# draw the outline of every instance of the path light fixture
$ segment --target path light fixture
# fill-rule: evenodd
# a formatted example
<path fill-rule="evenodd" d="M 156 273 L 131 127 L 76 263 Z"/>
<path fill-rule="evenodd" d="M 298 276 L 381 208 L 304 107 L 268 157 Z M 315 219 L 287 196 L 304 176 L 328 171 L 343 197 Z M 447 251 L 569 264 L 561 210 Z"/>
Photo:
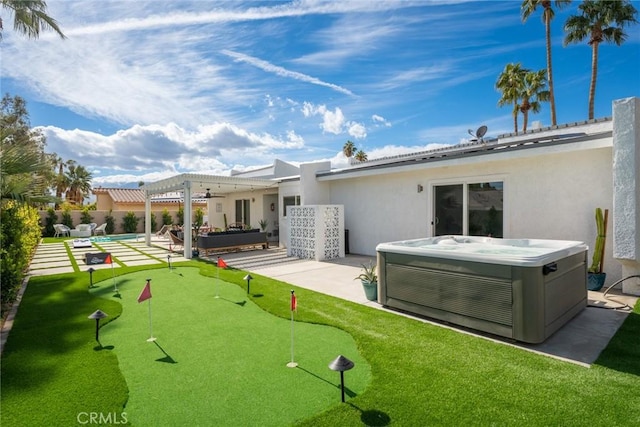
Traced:
<path fill-rule="evenodd" d="M 250 280 L 252 280 L 253 279 L 251 275 L 249 274 L 247 274 L 243 279 L 247 281 L 247 294 L 251 293 L 250 292 Z"/>
<path fill-rule="evenodd" d="M 99 323 L 100 319 L 105 318 L 108 316 L 108 315 L 100 310 L 96 310 L 96 311 L 87 317 L 90 319 L 95 319 L 96 321 L 96 327 L 95 338 L 98 343 L 99 343 Z"/>
<path fill-rule="evenodd" d="M 328 365 L 329 369 L 340 372 L 341 386 L 341 396 L 342 402 L 345 402 L 344 381 L 344 371 L 351 370 L 354 366 L 354 362 L 341 355 L 340 355 Z"/>
<path fill-rule="evenodd" d="M 169 254 L 171 253 L 167 254 L 167 261 L 169 270 L 172 270 L 171 261 L 171 254 Z"/>
<path fill-rule="evenodd" d="M 89 273 L 90 277 L 90 282 L 89 287 L 90 289 L 94 287 L 93 284 L 92 274 L 96 270 L 91 267 L 86 271 Z"/>

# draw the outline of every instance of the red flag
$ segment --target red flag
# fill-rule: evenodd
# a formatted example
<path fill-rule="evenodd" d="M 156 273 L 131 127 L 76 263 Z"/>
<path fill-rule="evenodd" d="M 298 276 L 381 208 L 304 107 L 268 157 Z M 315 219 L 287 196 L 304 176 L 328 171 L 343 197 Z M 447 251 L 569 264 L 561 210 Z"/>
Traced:
<path fill-rule="evenodd" d="M 151 298 L 152 297 L 151 293 L 150 284 L 148 281 L 139 296 L 137 301 L 139 303 Z"/>
<path fill-rule="evenodd" d="M 226 263 L 222 258 L 218 258 L 217 265 L 220 268 L 226 268 L 228 267 Z"/>
<path fill-rule="evenodd" d="M 291 311 L 297 311 L 297 299 L 293 290 L 291 292 Z"/>
<path fill-rule="evenodd" d="M 112 264 L 112 260 L 110 252 L 109 254 L 108 252 L 104 262 L 106 264 Z"/>

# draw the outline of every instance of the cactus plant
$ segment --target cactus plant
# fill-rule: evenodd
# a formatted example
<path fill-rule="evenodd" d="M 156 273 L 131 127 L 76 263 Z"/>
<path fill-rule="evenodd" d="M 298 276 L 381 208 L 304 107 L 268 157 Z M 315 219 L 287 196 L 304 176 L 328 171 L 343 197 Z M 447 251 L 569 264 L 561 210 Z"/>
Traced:
<path fill-rule="evenodd" d="M 591 273 L 595 273 L 599 274 L 603 272 L 603 260 L 606 237 L 606 225 L 608 214 L 608 210 L 604 210 L 604 216 L 601 208 L 596 208 L 595 215 L 597 230 L 595 245 L 593 252 L 592 263 L 588 271 Z"/>

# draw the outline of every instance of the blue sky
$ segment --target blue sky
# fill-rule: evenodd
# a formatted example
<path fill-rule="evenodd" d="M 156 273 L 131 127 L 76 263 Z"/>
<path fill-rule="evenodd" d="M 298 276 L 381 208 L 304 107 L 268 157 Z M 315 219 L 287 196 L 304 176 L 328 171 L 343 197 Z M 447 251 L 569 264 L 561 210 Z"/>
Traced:
<path fill-rule="evenodd" d="M 493 85 L 507 62 L 520 62 L 529 69 L 546 68 L 544 30 L 540 10 L 522 24 L 519 1 L 304 1 L 280 2 L 48 0 L 49 12 L 58 21 L 68 40 L 47 33 L 35 42 L 14 34 L 5 10 L 0 11 L 6 23 L 2 42 L 2 92 L 26 98 L 33 126 L 40 126 L 47 137 L 47 150 L 85 166 L 94 174 L 93 186 L 136 186 L 138 181 L 150 182 L 183 172 L 222 174 L 270 164 L 277 158 L 294 163 L 329 159 L 336 168 L 348 164 L 340 151 L 348 139 L 368 153 L 369 159 L 466 142 L 469 130 L 487 124 L 489 137 L 513 131 L 511 109 L 497 107 L 499 96 Z M 552 27 L 555 88 L 558 124 L 586 120 L 592 49 L 585 43 L 562 47 L 562 28 L 567 17 L 576 12 L 577 2 L 557 13 Z M 595 117 L 611 116 L 611 101 L 640 94 L 640 25 L 628 28 L 628 41 L 621 47 L 601 44 L 595 111 Z M 529 119 L 550 126 L 550 112 L 547 104 Z"/>

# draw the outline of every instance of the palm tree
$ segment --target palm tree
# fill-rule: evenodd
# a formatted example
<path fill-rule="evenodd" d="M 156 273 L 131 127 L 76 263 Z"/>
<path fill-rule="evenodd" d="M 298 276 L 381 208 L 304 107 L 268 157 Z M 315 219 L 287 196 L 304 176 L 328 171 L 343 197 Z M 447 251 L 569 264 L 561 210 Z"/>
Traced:
<path fill-rule="evenodd" d="M 520 110 L 523 114 L 523 131 L 526 132 L 528 123 L 528 115 L 529 111 L 536 113 L 540 111 L 540 102 L 547 101 L 549 100 L 549 89 L 547 91 L 546 70 L 542 69 L 538 71 L 528 71 L 524 76 L 523 83 L 520 94 L 521 101 L 520 106 Z"/>
<path fill-rule="evenodd" d="M 366 153 L 362 150 L 358 150 L 355 154 L 354 157 L 357 161 L 362 162 L 367 161 L 368 159 L 368 157 Z"/>
<path fill-rule="evenodd" d="M 588 44 L 592 47 L 592 69 L 589 93 L 588 120 L 592 120 L 594 116 L 594 105 L 596 86 L 598 62 L 598 51 L 600 43 L 605 42 L 613 43 L 619 46 L 626 40 L 627 35 L 624 31 L 624 27 L 638 22 L 636 18 L 637 11 L 628 0 L 602 1 L 592 0 L 585 0 L 578 7 L 581 14 L 572 16 L 567 19 L 564 28 L 566 35 L 564 41 L 565 46 L 571 43 L 578 43 L 586 39 Z"/>
<path fill-rule="evenodd" d="M 502 73 L 500 74 L 496 83 L 496 89 L 502 93 L 502 95 L 498 102 L 498 106 L 512 105 L 513 107 L 514 132 L 518 133 L 518 115 L 520 111 L 520 95 L 522 88 L 524 77 L 528 70 L 522 68 L 520 63 L 508 63 L 505 67 Z"/>
<path fill-rule="evenodd" d="M 48 15 L 46 2 L 42 0 L 0 0 L 0 6 L 4 9 L 12 11 L 14 15 L 14 30 L 19 33 L 27 36 L 27 38 L 35 39 L 39 38 L 41 30 L 54 30 L 62 39 L 66 38 L 58 26 L 57 21 Z M 0 40 L 3 28 L 1 17 L 0 20 Z"/>
<path fill-rule="evenodd" d="M 74 161 L 68 168 L 67 177 L 69 185 L 66 195 L 66 199 L 70 202 L 75 204 L 82 205 L 85 195 L 91 191 L 91 184 L 92 174 L 84 167 L 80 165 L 76 165 Z M 73 161 L 69 161 L 68 164 L 72 162 Z"/>
<path fill-rule="evenodd" d="M 551 43 L 551 22 L 555 14 L 553 9 L 551 0 L 523 0 L 521 7 L 521 11 L 522 21 L 525 22 L 528 18 L 536 9 L 539 5 L 543 8 L 542 19 L 545 25 L 546 49 L 547 71 L 547 75 L 549 90 L 549 97 L 551 113 L 551 123 L 554 127 L 557 124 L 553 81 Z M 559 9 L 571 3 L 571 0 L 554 0 L 555 6 Z"/>
<path fill-rule="evenodd" d="M 29 148 L 21 144 L 12 143 L 10 130 L 3 127 L 0 131 L 0 198 L 4 200 L 9 199 L 24 202 L 48 203 L 51 198 L 44 196 L 45 192 L 43 175 L 49 167 L 43 154 L 36 149 Z"/>
<path fill-rule="evenodd" d="M 348 159 L 352 157 L 355 154 L 356 150 L 355 144 L 351 141 L 349 140 L 344 144 L 343 149 L 343 153 Z"/>

